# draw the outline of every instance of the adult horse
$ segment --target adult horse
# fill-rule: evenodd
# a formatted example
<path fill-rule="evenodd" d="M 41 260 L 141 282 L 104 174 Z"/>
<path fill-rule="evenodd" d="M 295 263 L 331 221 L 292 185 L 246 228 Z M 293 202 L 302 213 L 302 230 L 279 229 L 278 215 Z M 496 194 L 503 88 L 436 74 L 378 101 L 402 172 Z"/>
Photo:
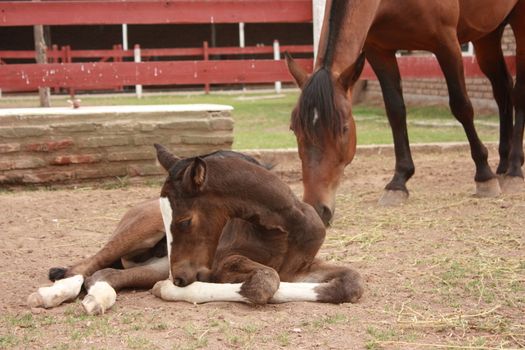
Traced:
<path fill-rule="evenodd" d="M 474 45 L 477 59 L 481 69 L 491 82 L 500 117 L 500 134 L 498 174 L 502 175 L 503 186 L 523 186 L 523 135 L 525 120 L 525 0 L 364 0 L 328 0 L 314 73 L 310 76 L 288 56 L 288 66 L 302 92 L 291 118 L 291 128 L 296 134 L 302 166 L 305 201 L 313 205 L 326 225 L 331 220 L 335 207 L 335 193 L 346 165 L 350 163 L 355 153 L 356 135 L 351 109 L 351 90 L 362 69 L 365 55 L 380 81 L 387 114 L 393 134 L 396 161 L 394 176 L 386 186 L 380 204 L 393 205 L 404 202 L 408 197 L 406 182 L 414 174 L 415 168 L 410 152 L 400 75 L 395 55 L 397 49 L 426 50 L 435 54 L 446 79 L 452 113 L 462 125 L 468 138 L 475 167 L 476 192 L 480 196 L 497 196 L 500 192 L 500 186 L 487 161 L 488 153 L 478 136 L 473 123 L 473 109 L 466 90 L 460 44 L 471 41 Z M 510 24 L 516 37 L 517 78 L 513 89 L 512 78 L 507 69 L 501 48 L 502 34 L 505 24 Z M 515 110 L 515 122 L 513 127 L 513 106 Z"/>
<path fill-rule="evenodd" d="M 229 301 L 249 302 L 258 304 L 294 301 L 313 301 L 337 303 L 358 301 L 362 293 L 361 279 L 358 273 L 347 267 L 329 265 L 315 258 L 316 253 L 324 239 L 325 229 L 316 212 L 308 205 L 298 200 L 288 187 L 276 176 L 252 158 L 236 152 L 222 151 L 198 157 L 182 159 L 176 158 L 162 146 L 157 146 L 158 160 L 169 172 L 160 200 L 154 199 L 135 206 L 124 215 L 111 238 L 96 254 L 68 268 L 51 268 L 49 278 L 56 282 L 52 286 L 40 288 L 28 297 L 28 304 L 33 307 L 54 307 L 77 297 L 83 285 L 88 292 L 81 303 L 88 314 L 102 314 L 116 302 L 116 291 L 125 288 L 153 288 L 153 293 L 166 300 L 185 300 L 190 302 Z"/>

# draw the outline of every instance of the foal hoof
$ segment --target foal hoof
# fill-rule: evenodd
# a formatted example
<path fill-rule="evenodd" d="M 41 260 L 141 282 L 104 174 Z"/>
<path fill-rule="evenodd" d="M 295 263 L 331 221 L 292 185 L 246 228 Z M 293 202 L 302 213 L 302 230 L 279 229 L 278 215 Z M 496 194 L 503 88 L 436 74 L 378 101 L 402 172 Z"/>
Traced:
<path fill-rule="evenodd" d="M 397 190 L 385 190 L 382 195 L 378 202 L 379 205 L 385 207 L 393 207 L 402 205 L 406 203 L 408 199 L 408 192 Z"/>
<path fill-rule="evenodd" d="M 41 295 L 37 292 L 34 292 L 28 296 L 27 301 L 27 305 L 31 308 L 45 307 L 44 306 L 44 301 Z"/>
<path fill-rule="evenodd" d="M 115 304 L 116 300 L 116 292 L 107 282 L 99 281 L 89 288 L 88 293 L 83 300 L 82 304 L 87 314 L 92 315 L 99 315 L 103 314 Z"/>
<path fill-rule="evenodd" d="M 524 183 L 525 185 L 525 183 L 523 178 L 518 176 L 509 176 L 505 175 L 500 178 L 500 183 L 501 189 L 503 193 L 508 194 L 520 193 L 524 191 L 525 189 Z"/>
<path fill-rule="evenodd" d="M 271 269 L 259 269 L 254 271 L 251 275 L 241 286 L 240 295 L 246 298 L 251 302 L 258 305 L 263 305 L 268 303 L 268 302 L 279 288 L 280 281 L 279 276 L 275 270 Z"/>
<path fill-rule="evenodd" d="M 494 178 L 487 181 L 481 182 L 476 182 L 476 191 L 475 195 L 476 197 L 485 198 L 491 198 L 498 197 L 501 193 L 501 189 L 498 180 Z"/>

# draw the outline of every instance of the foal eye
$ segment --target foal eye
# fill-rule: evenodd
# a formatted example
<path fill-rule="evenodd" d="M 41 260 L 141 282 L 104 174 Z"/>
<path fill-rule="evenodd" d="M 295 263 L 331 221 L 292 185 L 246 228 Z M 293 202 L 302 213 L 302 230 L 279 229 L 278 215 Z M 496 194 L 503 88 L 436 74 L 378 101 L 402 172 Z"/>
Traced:
<path fill-rule="evenodd" d="M 184 220 L 177 222 L 177 225 L 179 229 L 183 230 L 188 229 L 191 225 L 191 221 L 192 223 L 191 217 L 190 219 Z"/>

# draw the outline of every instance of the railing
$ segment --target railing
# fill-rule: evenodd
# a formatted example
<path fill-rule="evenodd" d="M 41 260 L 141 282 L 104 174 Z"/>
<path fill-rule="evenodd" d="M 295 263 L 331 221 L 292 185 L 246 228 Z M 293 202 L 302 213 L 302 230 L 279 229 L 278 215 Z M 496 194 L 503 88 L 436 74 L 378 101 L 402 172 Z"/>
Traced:
<path fill-rule="evenodd" d="M 239 47 L 210 47 L 206 41 L 200 48 L 192 48 L 141 49 L 138 45 L 132 50 L 123 50 L 121 45 L 116 45 L 110 50 L 72 50 L 68 45 L 60 48 L 53 46 L 47 50 L 48 64 L 34 64 L 35 51 L 0 51 L 0 89 L 5 92 L 22 91 L 33 91 L 39 87 L 66 88 L 89 90 L 119 89 L 125 85 L 203 85 L 208 92 L 210 84 L 233 84 L 270 83 L 278 81 L 292 82 L 283 61 L 274 59 L 276 53 L 273 46 Z M 296 56 L 305 57 L 298 60 L 309 72 L 312 68 L 313 47 L 309 45 L 284 45 L 278 47 L 277 58 L 282 52 L 287 51 Z M 8 63 L 14 60 L 28 60 L 28 63 Z"/>

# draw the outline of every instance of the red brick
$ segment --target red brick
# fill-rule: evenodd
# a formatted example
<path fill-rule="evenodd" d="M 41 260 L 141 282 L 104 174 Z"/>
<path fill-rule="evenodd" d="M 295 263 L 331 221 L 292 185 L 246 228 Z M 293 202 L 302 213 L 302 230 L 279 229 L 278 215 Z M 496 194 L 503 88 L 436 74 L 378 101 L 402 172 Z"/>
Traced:
<path fill-rule="evenodd" d="M 18 143 L 8 143 L 4 144 L 0 144 L 0 153 L 7 153 L 16 152 L 20 150 L 20 144 Z"/>
<path fill-rule="evenodd" d="M 37 143 L 28 144 L 24 146 L 25 151 L 40 152 L 51 152 L 72 147 L 74 143 L 72 139 L 65 139 L 61 140 L 53 140 Z"/>
<path fill-rule="evenodd" d="M 49 164 L 58 165 L 80 164 L 91 163 L 95 163 L 100 162 L 102 157 L 100 155 L 92 154 L 82 154 L 78 155 L 64 155 L 55 157 Z"/>

